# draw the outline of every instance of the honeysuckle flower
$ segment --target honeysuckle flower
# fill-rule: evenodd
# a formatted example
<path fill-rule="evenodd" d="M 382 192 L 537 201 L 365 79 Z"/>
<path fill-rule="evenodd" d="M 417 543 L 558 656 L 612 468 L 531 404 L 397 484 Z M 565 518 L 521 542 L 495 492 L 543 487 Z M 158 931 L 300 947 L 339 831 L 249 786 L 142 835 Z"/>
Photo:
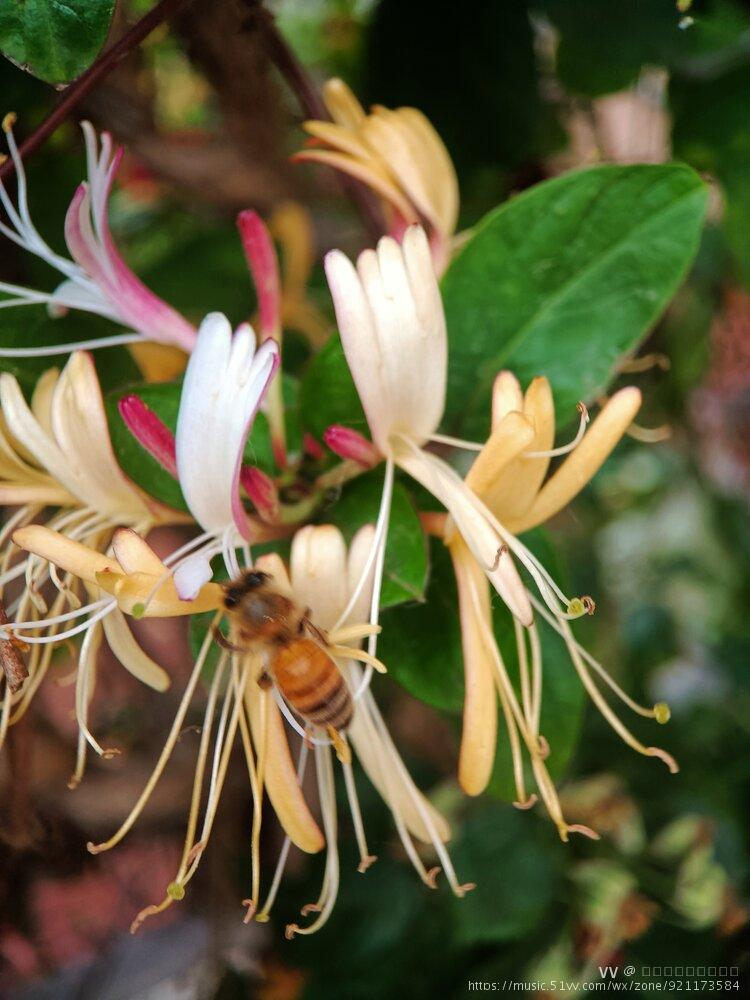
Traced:
<path fill-rule="evenodd" d="M 61 577 L 56 563 L 39 554 L 18 558 L 20 550 L 8 542 L 14 532 L 49 511 L 46 526 L 70 541 L 83 543 L 98 553 L 105 553 L 118 526 L 129 526 L 145 533 L 158 524 L 183 522 L 186 517 L 153 501 L 126 477 L 118 465 L 111 445 L 100 385 L 91 357 L 86 352 L 74 352 L 62 372 L 50 370 L 40 378 L 29 406 L 15 377 L 7 372 L 0 375 L 0 503 L 17 508 L 0 532 L 0 600 L 7 583 L 23 577 L 25 586 L 7 608 L 12 633 L 28 645 L 28 681 L 16 692 L 5 690 L 0 717 L 0 745 L 9 725 L 22 717 L 49 667 L 53 646 L 71 633 L 62 624 L 81 617 L 85 622 L 73 632 L 91 630 L 82 649 L 78 685 L 79 720 L 85 733 L 86 692 L 93 692 L 94 654 L 104 634 L 126 667 L 147 684 L 163 690 L 169 682 L 165 674 L 137 645 L 119 612 L 115 611 L 102 622 L 98 600 L 82 605 L 81 599 L 94 596 L 81 579 L 67 572 Z M 48 583 L 56 592 L 49 610 L 41 592 Z"/>
<path fill-rule="evenodd" d="M 564 840 L 572 827 L 565 823 L 543 761 L 549 749 L 538 731 L 541 691 L 541 653 L 534 621 L 534 609 L 564 636 L 578 674 L 598 707 L 631 746 L 677 767 L 661 749 L 643 747 L 614 715 L 591 678 L 587 664 L 633 706 L 600 665 L 574 641 L 568 622 L 594 609 L 590 598 L 569 599 L 517 535 L 560 511 L 593 474 L 632 421 L 641 399 L 636 389 L 625 389 L 612 398 L 587 434 L 588 413 L 582 403 L 580 430 L 572 445 L 553 450 L 554 414 L 548 382 L 535 380 L 525 400 L 512 376 L 504 372 L 495 384 L 493 432 L 485 445 L 479 446 L 437 434 L 446 392 L 447 337 L 441 300 L 425 234 L 415 226 L 407 230 L 401 248 L 390 238 L 381 239 L 377 251 L 364 251 L 355 267 L 338 250 L 327 255 L 326 268 L 346 357 L 364 409 L 375 447 L 385 457 L 386 469 L 381 510 L 372 554 L 378 594 L 394 468 L 398 465 L 441 501 L 449 514 L 439 529 L 450 543 L 459 586 L 468 682 L 461 773 L 463 787 L 476 794 L 489 779 L 495 744 L 495 685 L 508 723 L 521 805 L 530 803 L 523 787 L 519 733 L 527 747 L 539 790 Z M 488 580 L 512 613 L 518 641 L 524 706 L 519 706 L 492 635 Z M 482 450 L 465 482 L 449 464 L 425 447 L 432 442 Z M 558 471 L 543 485 L 549 458 L 572 451 Z M 517 559 L 535 583 L 538 597 L 526 587 L 516 567 Z M 665 722 L 666 706 L 650 710 L 637 707 L 637 711 Z M 377 622 L 377 601 L 373 599 L 370 622 Z M 368 646 L 374 654 L 375 636 Z"/>
<path fill-rule="evenodd" d="M 245 919 L 267 920 L 280 883 L 291 843 L 310 854 L 326 849 L 325 875 L 319 900 L 303 908 L 303 915 L 317 914 L 308 926 L 288 925 L 287 936 L 312 933 L 325 923 L 335 903 L 339 880 L 333 749 L 340 760 L 360 854 L 360 872 L 376 859 L 369 853 L 353 778 L 349 741 L 369 777 L 389 807 L 405 849 L 424 882 L 432 887 L 438 870 L 426 868 L 415 846 L 414 838 L 432 845 L 455 893 L 462 895 L 469 887 L 459 885 L 444 845 L 450 834 L 446 822 L 414 786 L 388 734 L 371 692 L 364 687 L 358 660 L 370 661 L 366 653 L 351 644 L 374 630 L 363 622 L 369 605 L 372 574 L 367 562 L 374 532 L 371 526 L 360 529 L 348 551 L 339 530 L 330 526 L 308 527 L 294 535 L 289 574 L 277 555 L 262 556 L 254 566 L 272 576 L 275 584 L 309 612 L 312 623 L 320 630 L 355 699 L 354 717 L 347 734 L 340 734 L 335 749 L 323 730 L 305 724 L 285 701 L 279 690 L 262 683 L 267 664 L 265 649 L 246 654 L 220 643 L 218 660 L 208 686 L 183 853 L 175 878 L 168 886 L 163 901 L 142 911 L 132 925 L 134 931 L 146 917 L 182 899 L 209 841 L 226 774 L 229 758 L 238 734 L 246 759 L 254 808 L 251 830 L 251 894 Z M 166 766 L 183 727 L 221 617 L 219 610 L 203 643 L 165 745 L 141 796 L 118 831 L 104 843 L 88 845 L 92 854 L 111 849 L 123 839 L 136 822 Z M 265 794 L 287 835 L 266 898 L 260 907 L 259 847 Z M 307 805 L 301 785 L 310 753 L 314 757 L 323 830 Z M 201 592 L 199 609 L 218 605 L 216 584 L 207 584 Z M 301 736 L 296 765 L 290 752 L 290 728 Z M 96 579 L 122 575 L 118 568 L 106 566 L 96 572 Z M 143 544 L 131 538 L 127 541 L 141 552 Z M 206 780 L 208 787 L 201 815 L 201 804 Z"/>
<path fill-rule="evenodd" d="M 238 574 L 236 551 L 258 535 L 242 503 L 239 486 L 244 448 L 256 414 L 279 363 L 278 344 L 271 337 L 256 348 L 256 336 L 250 324 L 243 324 L 233 333 L 226 316 L 214 312 L 203 320 L 184 377 L 175 437 L 136 397 L 129 397 L 120 411 L 132 433 L 165 467 L 177 475 L 185 500 L 202 533 L 174 560 L 173 571 L 178 593 L 189 601 L 213 575 L 210 559 L 221 552 L 230 577 Z"/>
<path fill-rule="evenodd" d="M 586 419 L 581 420 L 581 431 L 573 444 L 554 449 L 555 415 L 551 388 L 546 378 L 534 379 L 524 394 L 511 372 L 501 372 L 496 379 L 493 396 L 491 439 L 478 454 L 465 482 L 485 503 L 497 519 L 515 535 L 544 523 L 565 507 L 592 478 L 630 426 L 640 406 L 641 394 L 635 387 L 624 388 L 611 397 L 585 433 Z M 525 790 L 521 744 L 528 750 L 538 791 L 564 840 L 571 830 L 592 834 L 586 827 L 567 825 L 544 761 L 551 749 L 539 731 L 543 673 L 542 650 L 535 623 L 514 622 L 522 695 L 518 699 L 493 634 L 488 587 L 483 573 L 452 524 L 444 520 L 439 530 L 450 550 L 457 581 L 466 683 L 459 779 L 468 794 L 480 794 L 489 780 L 495 756 L 497 697 L 503 712 L 513 756 L 518 805 L 532 804 Z M 564 638 L 573 666 L 594 703 L 628 745 L 645 755 L 659 757 L 675 772 L 675 760 L 658 748 L 645 746 L 630 733 L 605 700 L 595 680 L 596 676 L 639 715 L 666 723 L 669 713 L 665 704 L 647 708 L 637 705 L 573 636 L 568 620 L 582 611 L 594 612 L 591 598 L 573 599 L 565 612 L 528 595 L 537 612 Z M 547 474 L 551 457 L 565 453 L 566 458 L 548 479 Z M 502 450 L 495 445 L 500 439 L 505 443 Z"/>
<path fill-rule="evenodd" d="M 441 139 L 427 118 L 415 108 L 404 107 L 393 110 L 375 104 L 368 115 L 347 85 L 341 79 L 332 79 L 324 86 L 323 97 L 333 121 L 306 121 L 304 127 L 314 140 L 314 146 L 295 155 L 296 160 L 323 163 L 349 174 L 369 186 L 381 198 L 387 217 L 391 235 L 401 238 L 406 227 L 416 222 L 426 225 L 437 271 L 442 273 L 449 261 L 450 243 L 456 227 L 459 203 L 458 182 L 451 159 Z"/>
<path fill-rule="evenodd" d="M 0 308 L 45 303 L 53 315 L 71 308 L 103 316 L 125 327 L 132 332 L 76 345 L 1 350 L 2 356 L 26 356 L 36 354 L 61 354 L 76 347 L 102 346 L 148 340 L 190 351 L 195 341 L 195 329 L 187 320 L 148 289 L 125 264 L 112 239 L 108 219 L 108 198 L 122 155 L 122 148 L 114 151 L 110 134 L 102 133 L 100 148 L 94 129 L 88 121 L 82 123 L 87 155 L 88 180 L 79 184 L 68 209 L 65 222 L 65 237 L 72 260 L 53 251 L 39 233 L 30 217 L 26 176 L 13 133 L 15 115 L 5 116 L 2 124 L 10 154 L 14 162 L 18 192 L 16 205 L 0 181 L 0 200 L 9 222 L 0 222 L 0 232 L 19 246 L 43 260 L 65 278 L 53 293 L 48 293 L 0 281 L 0 291 L 9 296 L 0 301 Z"/>

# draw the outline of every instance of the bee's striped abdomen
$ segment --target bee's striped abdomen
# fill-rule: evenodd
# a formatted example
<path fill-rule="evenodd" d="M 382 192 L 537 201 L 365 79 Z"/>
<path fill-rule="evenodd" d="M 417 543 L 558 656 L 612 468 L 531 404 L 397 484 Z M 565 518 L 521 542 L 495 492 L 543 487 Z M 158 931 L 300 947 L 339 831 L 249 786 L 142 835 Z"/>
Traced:
<path fill-rule="evenodd" d="M 278 688 L 289 703 L 303 718 L 316 725 L 323 727 L 330 726 L 340 732 L 345 730 L 351 722 L 354 707 L 349 689 L 340 671 L 329 655 L 311 639 L 301 638 L 279 648 L 271 666 L 271 671 Z"/>

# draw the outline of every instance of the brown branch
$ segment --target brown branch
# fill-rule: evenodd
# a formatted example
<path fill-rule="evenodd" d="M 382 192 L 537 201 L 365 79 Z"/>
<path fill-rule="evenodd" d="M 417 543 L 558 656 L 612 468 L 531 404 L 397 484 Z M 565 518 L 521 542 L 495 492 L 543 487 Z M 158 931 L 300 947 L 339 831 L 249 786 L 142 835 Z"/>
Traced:
<path fill-rule="evenodd" d="M 68 87 L 62 100 L 44 121 L 22 144 L 19 151 L 22 159 L 36 151 L 73 112 L 95 85 L 106 77 L 136 47 L 160 24 L 192 0 L 162 0 L 95 61 L 93 65 Z M 13 161 L 9 158 L 0 167 L 0 182 L 14 171 Z"/>
<path fill-rule="evenodd" d="M 274 15 L 257 0 L 247 0 L 253 20 L 260 31 L 264 46 L 271 60 L 296 97 L 306 117 L 326 121 L 331 119 L 321 95 L 296 58 L 291 48 L 277 27 Z M 359 182 L 336 171 L 338 180 L 345 193 L 361 216 L 363 222 L 371 237 L 376 240 L 386 232 L 383 215 L 369 190 Z"/>

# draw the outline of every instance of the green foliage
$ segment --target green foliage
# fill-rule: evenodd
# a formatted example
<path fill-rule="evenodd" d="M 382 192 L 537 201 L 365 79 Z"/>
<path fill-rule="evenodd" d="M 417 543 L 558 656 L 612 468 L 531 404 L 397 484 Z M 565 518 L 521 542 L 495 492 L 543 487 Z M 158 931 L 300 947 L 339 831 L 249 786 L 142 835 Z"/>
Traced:
<path fill-rule="evenodd" d="M 345 358 L 340 338 L 334 335 L 311 360 L 302 378 L 300 390 L 300 417 L 303 427 L 319 439 L 325 431 L 331 424 L 342 424 L 352 427 L 369 436 L 366 420 L 359 397 Z"/>
<path fill-rule="evenodd" d="M 0 51 L 19 66 L 49 83 L 62 84 L 70 82 L 88 68 L 98 54 L 106 39 L 116 0 L 69 0 L 65 3 L 55 0 L 5 0 L 0 6 Z"/>
<path fill-rule="evenodd" d="M 456 940 L 462 944 L 469 945 L 519 939 L 538 927 L 551 904 L 561 877 L 561 851 L 554 849 L 550 828 L 544 828 L 530 816 L 505 805 L 488 803 L 475 810 L 463 825 L 452 849 L 452 859 L 460 881 L 475 881 L 478 887 L 464 898 L 453 902 Z M 507 859 L 505 864 L 497 863 L 500 858 Z"/>
<path fill-rule="evenodd" d="M 623 354 L 634 349 L 657 319 L 681 281 L 696 252 L 706 203 L 706 188 L 696 174 L 682 166 L 604 166 L 576 172 L 542 183 L 487 215 L 447 271 L 442 283 L 450 346 L 449 387 L 446 414 L 446 426 L 468 433 L 486 433 L 491 382 L 500 368 L 511 368 L 524 385 L 537 375 L 548 375 L 553 386 L 559 422 L 568 423 L 578 400 L 590 400 L 605 388 Z"/>
<path fill-rule="evenodd" d="M 419 518 L 406 488 L 397 481 L 394 486 L 384 565 L 383 587 L 381 593 L 381 607 L 388 608 L 401 603 L 423 600 L 428 572 L 427 549 Z M 346 488 L 337 502 L 322 513 L 320 520 L 339 526 L 348 543 L 357 530 L 366 524 L 374 524 L 377 519 L 383 484 L 382 467 L 356 480 Z"/>

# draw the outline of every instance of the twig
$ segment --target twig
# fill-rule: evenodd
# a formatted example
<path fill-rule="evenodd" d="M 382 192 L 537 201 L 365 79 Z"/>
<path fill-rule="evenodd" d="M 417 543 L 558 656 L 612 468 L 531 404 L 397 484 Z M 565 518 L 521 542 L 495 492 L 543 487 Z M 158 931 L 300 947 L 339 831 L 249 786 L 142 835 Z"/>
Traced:
<path fill-rule="evenodd" d="M 160 24 L 192 0 L 162 0 L 95 61 L 92 66 L 68 87 L 62 100 L 44 121 L 20 146 L 20 154 L 23 159 L 38 149 L 72 113 L 80 102 L 95 85 L 115 69 L 118 64 Z M 0 182 L 14 171 L 13 159 L 7 159 L 0 167 Z"/>
<path fill-rule="evenodd" d="M 277 27 L 274 15 L 258 0 L 246 0 L 250 8 L 254 22 L 260 30 L 264 46 L 270 59 L 295 95 L 306 117 L 326 121 L 331 119 L 322 97 L 312 81 L 297 60 L 291 48 Z M 386 232 L 383 216 L 368 189 L 356 180 L 337 172 L 340 185 L 360 215 L 366 228 L 373 239 L 377 239 Z"/>
<path fill-rule="evenodd" d="M 7 686 L 12 694 L 19 690 L 28 675 L 27 667 L 13 639 L 11 638 L 6 640 L 0 639 L 0 663 L 6 678 Z M 0 626 L 7 626 L 9 622 L 2 599 L 0 602 Z"/>

